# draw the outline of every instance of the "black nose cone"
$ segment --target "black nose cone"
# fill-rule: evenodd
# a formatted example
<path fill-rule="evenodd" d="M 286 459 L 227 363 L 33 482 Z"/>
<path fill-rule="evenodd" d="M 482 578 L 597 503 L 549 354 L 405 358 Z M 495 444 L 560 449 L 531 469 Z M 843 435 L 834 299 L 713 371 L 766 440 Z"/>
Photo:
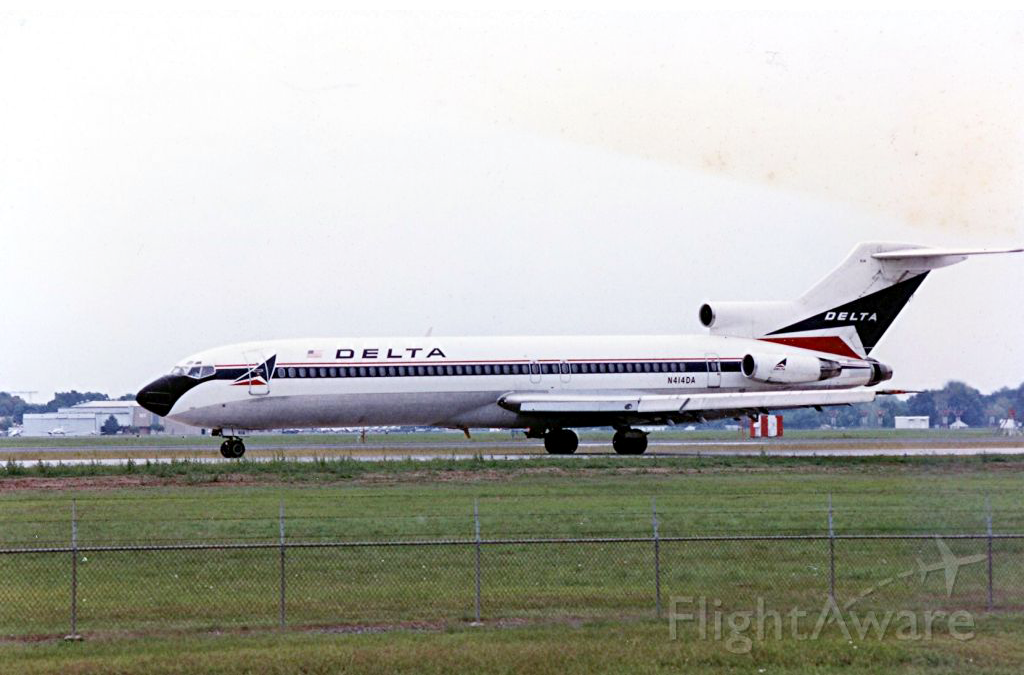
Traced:
<path fill-rule="evenodd" d="M 170 380 L 165 376 L 147 385 L 137 393 L 136 399 L 140 406 L 162 417 L 168 414 L 177 398 L 173 396 Z"/>

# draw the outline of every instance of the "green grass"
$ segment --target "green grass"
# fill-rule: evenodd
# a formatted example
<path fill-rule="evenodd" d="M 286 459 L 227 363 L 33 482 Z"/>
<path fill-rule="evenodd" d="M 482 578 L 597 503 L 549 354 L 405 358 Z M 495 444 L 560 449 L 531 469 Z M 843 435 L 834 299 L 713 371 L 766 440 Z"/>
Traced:
<path fill-rule="evenodd" d="M 55 642 L 67 629 L 71 554 L 0 555 L 0 633 L 15 639 L 0 647 L 0 671 L 392 672 L 705 671 L 1014 671 L 1024 664 L 1018 645 L 1024 630 L 1024 546 L 1019 539 L 994 542 L 996 614 L 985 612 L 985 564 L 961 568 L 953 596 L 947 598 L 942 574 L 898 576 L 939 558 L 934 539 L 911 540 L 839 540 L 836 544 L 836 590 L 841 602 L 876 587 L 859 608 L 968 609 L 978 618 L 978 636 L 963 644 L 941 634 L 928 642 L 860 641 L 857 650 L 830 632 L 820 640 L 758 643 L 750 654 L 734 655 L 717 640 L 668 641 L 667 623 L 654 620 L 653 546 L 650 540 L 573 545 L 506 543 L 481 547 L 482 628 L 474 628 L 474 544 L 287 549 L 286 555 L 288 633 L 274 635 L 278 611 L 280 549 L 84 552 L 78 557 L 79 625 L 85 644 Z M 731 458 L 614 458 L 362 463 L 347 461 L 160 465 L 165 471 L 94 471 L 78 466 L 89 478 L 75 481 L 66 471 L 0 495 L 0 546 L 18 547 L 68 544 L 72 498 L 77 509 L 79 545 L 278 540 L 281 503 L 290 542 L 473 539 L 475 503 L 485 539 L 651 536 L 653 506 L 657 508 L 661 536 L 825 533 L 830 494 L 837 533 L 982 533 L 989 506 L 996 532 L 1024 532 L 1024 458 Z M 820 609 L 828 588 L 828 539 L 788 541 L 660 542 L 661 597 L 702 595 L 720 600 L 723 610 L 749 610 L 763 597 L 774 607 Z M 949 540 L 958 555 L 984 553 L 985 540 Z M 27 636 L 51 636 L 36 645 L 21 642 Z M 13 475 L 0 483 L 17 485 L 26 475 Z M 71 490 L 42 487 L 51 481 Z M 336 634 L 356 630 L 383 634 Z"/>
<path fill-rule="evenodd" d="M 926 641 L 867 640 L 850 642 L 837 630 L 825 630 L 817 641 L 771 640 L 756 644 L 749 653 L 732 653 L 719 641 L 700 640 L 694 631 L 680 633 L 677 640 L 670 640 L 667 623 L 649 620 L 493 627 L 458 626 L 435 630 L 402 630 L 373 634 L 340 634 L 320 632 L 191 635 L 168 637 L 132 637 L 68 643 L 11 644 L 0 648 L 0 673 L 584 673 L 1019 673 L 1022 624 L 1014 618 L 995 615 L 981 619 L 973 640 L 959 641 L 941 633 Z"/>
<path fill-rule="evenodd" d="M 515 473 L 557 468 L 565 471 L 586 472 L 673 469 L 691 471 L 714 470 L 774 470 L 782 472 L 818 468 L 866 467 L 911 469 L 918 472 L 939 469 L 975 468 L 987 464 L 1024 465 L 1024 456 L 1009 454 L 989 454 L 970 456 L 826 456 L 809 452 L 805 455 L 774 455 L 769 452 L 745 454 L 689 453 L 685 451 L 670 453 L 653 452 L 643 457 L 627 457 L 599 454 L 570 457 L 560 457 L 543 454 L 541 449 L 527 458 L 503 459 L 501 453 L 469 452 L 432 452 L 416 449 L 417 459 L 391 450 L 376 460 L 359 460 L 352 454 L 314 452 L 301 459 L 292 458 L 283 452 L 273 452 L 264 459 L 198 461 L 185 456 L 148 453 L 134 454 L 122 464 L 104 464 L 98 461 L 103 455 L 51 464 L 43 461 L 44 455 L 34 454 L 32 459 L 8 459 L 0 470 L 0 482 L 27 477 L 58 478 L 96 476 L 143 476 L 165 479 L 189 478 L 192 483 L 216 482 L 220 477 L 264 476 L 275 479 L 321 480 L 348 479 L 377 474 L 388 475 L 423 473 L 441 477 L 445 473 L 492 471 Z"/>
<path fill-rule="evenodd" d="M 986 501 L 989 497 L 997 531 L 1024 531 L 1020 487 L 1024 478 L 1024 457 L 989 455 L 976 457 L 750 457 L 650 458 L 599 457 L 584 459 L 542 457 L 526 460 L 440 459 L 422 462 L 398 458 L 384 462 L 337 460 L 302 462 L 292 460 L 146 463 L 129 466 L 67 465 L 60 467 L 20 467 L 0 480 L 14 488 L 0 496 L 0 544 L 66 541 L 71 500 L 77 499 L 80 541 L 214 540 L 235 539 L 276 540 L 278 505 L 285 502 L 289 536 L 296 539 L 359 539 L 470 536 L 474 500 L 478 500 L 485 535 L 648 534 L 652 502 L 656 499 L 663 534 L 821 532 L 825 526 L 828 495 L 832 494 L 837 530 L 848 532 L 983 532 Z M 18 488 L 18 483 L 30 477 L 61 479 L 51 487 Z M 89 489 L 74 490 L 78 477 L 96 477 Z"/>

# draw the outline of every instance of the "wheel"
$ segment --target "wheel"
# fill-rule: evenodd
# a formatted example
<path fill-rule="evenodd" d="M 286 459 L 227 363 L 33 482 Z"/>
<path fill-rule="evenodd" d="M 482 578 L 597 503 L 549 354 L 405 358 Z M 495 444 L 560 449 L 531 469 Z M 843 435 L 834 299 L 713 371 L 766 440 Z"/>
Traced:
<path fill-rule="evenodd" d="M 612 442 L 613 448 L 617 454 L 624 455 L 639 455 L 644 453 L 648 445 L 647 434 L 638 430 L 620 430 L 615 433 Z"/>
<path fill-rule="evenodd" d="M 548 453 L 553 454 L 573 454 L 577 450 L 579 441 L 577 434 L 573 431 L 565 429 L 550 430 L 545 436 L 544 441 L 545 447 Z"/>
<path fill-rule="evenodd" d="M 648 438 L 646 433 L 638 432 L 638 434 L 634 440 L 634 445 L 635 449 L 634 454 L 639 455 L 644 454 L 648 446 Z"/>
<path fill-rule="evenodd" d="M 231 459 L 241 458 L 245 452 L 245 447 L 243 441 L 237 438 L 233 437 L 223 441 L 220 448 L 220 452 L 223 457 Z"/>

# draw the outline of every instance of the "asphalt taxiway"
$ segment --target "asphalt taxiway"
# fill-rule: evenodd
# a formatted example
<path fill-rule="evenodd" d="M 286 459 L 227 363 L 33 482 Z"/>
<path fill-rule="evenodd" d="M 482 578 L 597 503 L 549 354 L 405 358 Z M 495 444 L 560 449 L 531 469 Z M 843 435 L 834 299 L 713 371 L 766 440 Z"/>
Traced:
<path fill-rule="evenodd" d="M 984 440 L 961 446 L 938 444 L 933 440 L 901 440 L 897 443 L 883 439 L 831 439 L 825 440 L 752 441 L 652 441 L 645 458 L 754 456 L 783 457 L 910 457 L 998 455 L 1024 456 L 1024 440 Z M 377 443 L 270 444 L 248 443 L 246 459 L 252 461 L 285 460 L 303 462 L 326 459 L 331 460 L 384 461 L 395 460 L 428 461 L 437 459 L 514 461 L 549 457 L 541 451 L 525 452 L 523 441 L 474 443 L 453 441 L 434 443 L 412 442 Z M 194 444 L 174 445 L 19 446 L 7 445 L 0 447 L 0 459 L 14 460 L 24 465 L 96 464 L 106 466 L 124 466 L 131 462 L 168 463 L 185 460 L 195 463 L 213 463 L 225 461 L 216 453 L 216 442 L 211 440 L 208 456 L 202 454 L 208 447 Z M 590 459 L 616 456 L 604 441 L 580 442 L 580 451 L 567 458 Z"/>

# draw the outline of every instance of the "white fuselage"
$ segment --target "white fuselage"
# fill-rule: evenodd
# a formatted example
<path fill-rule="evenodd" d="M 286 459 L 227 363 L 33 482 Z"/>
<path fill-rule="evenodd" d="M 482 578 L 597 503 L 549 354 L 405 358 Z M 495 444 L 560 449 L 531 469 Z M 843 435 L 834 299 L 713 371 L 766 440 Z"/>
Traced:
<path fill-rule="evenodd" d="M 195 381 L 181 381 L 179 389 L 194 383 L 172 399 L 167 418 L 196 426 L 233 430 L 302 427 L 353 427 L 381 425 L 512 428 L 536 426 L 537 422 L 498 404 L 509 393 L 616 393 L 671 394 L 837 388 L 865 386 L 871 379 L 870 362 L 743 338 L 690 335 L 683 336 L 387 338 L 283 340 L 221 347 L 199 353 L 178 364 L 178 376 L 195 375 Z M 762 354 L 779 360 L 803 355 L 838 361 L 843 371 L 829 380 L 795 383 L 768 383 L 743 376 L 739 364 L 745 354 Z M 600 420 L 577 419 L 568 425 L 602 425 Z"/>

